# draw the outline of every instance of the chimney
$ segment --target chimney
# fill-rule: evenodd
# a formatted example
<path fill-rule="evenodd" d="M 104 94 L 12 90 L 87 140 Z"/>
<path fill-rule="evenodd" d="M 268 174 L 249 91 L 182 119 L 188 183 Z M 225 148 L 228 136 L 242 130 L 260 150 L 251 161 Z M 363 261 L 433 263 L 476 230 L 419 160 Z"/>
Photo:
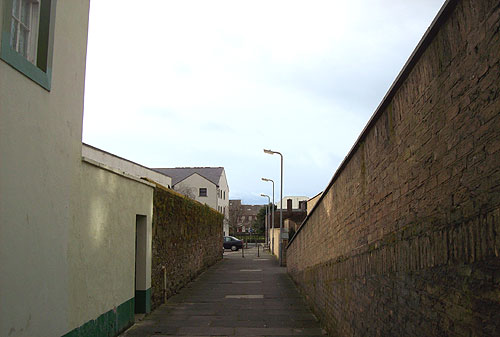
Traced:
<path fill-rule="evenodd" d="M 292 199 L 287 199 L 287 213 L 291 215 L 292 213 Z"/>

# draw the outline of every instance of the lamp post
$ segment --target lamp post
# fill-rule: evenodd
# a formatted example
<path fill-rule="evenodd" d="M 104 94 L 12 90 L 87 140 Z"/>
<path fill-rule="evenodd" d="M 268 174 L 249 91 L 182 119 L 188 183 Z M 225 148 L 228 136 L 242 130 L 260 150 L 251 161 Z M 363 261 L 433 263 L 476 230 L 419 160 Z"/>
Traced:
<path fill-rule="evenodd" d="M 280 224 L 279 245 L 279 262 L 280 266 L 283 266 L 282 250 L 283 232 L 283 221 L 282 212 L 283 190 L 283 156 L 280 152 L 274 151 L 268 149 L 264 149 L 264 152 L 268 154 L 279 154 L 281 158 L 281 170 L 280 189 L 281 187 L 280 196 Z"/>
<path fill-rule="evenodd" d="M 263 181 L 272 182 L 272 198 L 271 217 L 271 229 L 272 227 L 274 232 L 274 229 L 274 187 L 274 181 L 271 179 L 265 178 L 261 178 Z M 271 244 L 271 251 L 273 255 L 274 253 L 274 234 L 272 238 L 272 240 L 269 236 L 269 241 L 272 241 Z M 269 244 L 271 242 L 268 242 L 268 243 Z"/>
<path fill-rule="evenodd" d="M 265 231 L 266 235 L 265 242 L 268 243 L 269 235 L 269 231 L 268 214 L 268 210 L 270 202 L 270 198 L 269 196 L 265 194 L 261 194 L 262 197 L 266 197 L 268 198 L 268 202 L 266 206 L 266 210 L 265 227 Z"/>

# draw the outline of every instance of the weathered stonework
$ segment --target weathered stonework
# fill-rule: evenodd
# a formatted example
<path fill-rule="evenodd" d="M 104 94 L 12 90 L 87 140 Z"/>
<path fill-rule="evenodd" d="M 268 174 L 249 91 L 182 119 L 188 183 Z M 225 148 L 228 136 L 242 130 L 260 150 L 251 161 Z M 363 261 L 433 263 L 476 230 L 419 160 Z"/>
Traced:
<path fill-rule="evenodd" d="M 158 186 L 154 191 L 153 223 L 152 262 L 152 305 L 153 309 L 164 303 L 164 266 L 166 273 L 166 296 L 170 297 L 202 271 L 222 258 L 222 243 L 223 215 L 208 207 L 175 192 Z"/>
<path fill-rule="evenodd" d="M 406 68 L 377 111 L 318 203 L 287 248 L 288 271 L 333 336 L 487 336 L 500 335 L 500 175 L 500 4 L 491 0 L 447 1 L 429 34 L 420 44 Z"/>

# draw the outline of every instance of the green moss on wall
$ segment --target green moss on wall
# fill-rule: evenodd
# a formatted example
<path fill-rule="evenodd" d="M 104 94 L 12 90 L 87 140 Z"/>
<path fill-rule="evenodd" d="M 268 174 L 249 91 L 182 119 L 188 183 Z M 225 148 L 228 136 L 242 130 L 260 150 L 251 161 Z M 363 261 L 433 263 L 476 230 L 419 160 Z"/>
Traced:
<path fill-rule="evenodd" d="M 164 302 L 165 291 L 167 297 L 174 294 L 187 283 L 208 267 L 212 265 L 222 258 L 223 215 L 208 206 L 186 197 L 174 191 L 158 185 L 154 193 L 152 263 L 152 308 L 154 309 Z M 164 285 L 164 275 L 166 275 L 166 289 Z"/>

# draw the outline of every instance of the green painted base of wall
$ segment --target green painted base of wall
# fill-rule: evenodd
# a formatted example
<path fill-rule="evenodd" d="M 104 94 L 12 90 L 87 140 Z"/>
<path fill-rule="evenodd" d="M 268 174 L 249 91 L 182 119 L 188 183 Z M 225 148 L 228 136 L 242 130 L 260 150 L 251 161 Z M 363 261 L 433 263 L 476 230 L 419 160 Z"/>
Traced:
<path fill-rule="evenodd" d="M 130 326 L 134 323 L 134 297 L 120 305 L 115 309 L 109 311 L 101 315 L 96 319 L 88 322 L 66 334 L 62 337 L 110 337 L 115 336 Z"/>
<path fill-rule="evenodd" d="M 149 313 L 151 310 L 151 288 L 150 288 L 146 290 L 136 290 L 135 293 L 135 313 Z"/>

